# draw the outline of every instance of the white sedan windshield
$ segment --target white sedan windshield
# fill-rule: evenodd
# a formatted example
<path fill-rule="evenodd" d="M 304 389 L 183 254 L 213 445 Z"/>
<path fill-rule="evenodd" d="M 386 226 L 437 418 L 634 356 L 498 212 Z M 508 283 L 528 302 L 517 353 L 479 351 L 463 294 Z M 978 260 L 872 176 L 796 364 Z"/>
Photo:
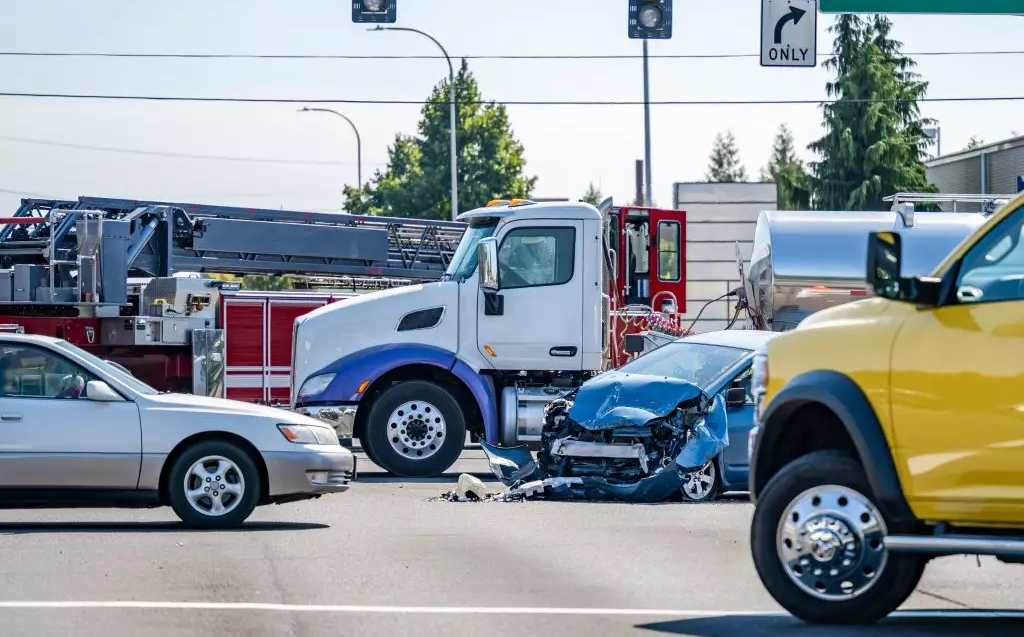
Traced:
<path fill-rule="evenodd" d="M 65 341 L 56 343 L 60 348 L 73 353 L 82 358 L 87 360 L 95 366 L 103 370 L 110 375 L 115 377 L 121 382 L 126 385 L 139 394 L 148 395 L 158 394 L 158 391 L 131 375 L 112 365 L 90 353 L 85 350 Z"/>

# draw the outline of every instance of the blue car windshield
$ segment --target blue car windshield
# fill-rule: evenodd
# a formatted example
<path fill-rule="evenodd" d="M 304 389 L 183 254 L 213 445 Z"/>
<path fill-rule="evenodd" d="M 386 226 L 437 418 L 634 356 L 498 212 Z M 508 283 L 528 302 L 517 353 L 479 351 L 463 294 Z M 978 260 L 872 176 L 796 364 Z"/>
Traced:
<path fill-rule="evenodd" d="M 618 368 L 619 372 L 657 376 L 664 376 L 689 382 L 706 390 L 724 373 L 750 354 L 748 350 L 711 344 L 687 342 L 684 340 L 671 343 L 654 350 Z"/>
<path fill-rule="evenodd" d="M 446 278 L 463 281 L 472 276 L 477 266 L 477 246 L 481 240 L 493 236 L 499 220 L 492 218 L 471 220 L 469 226 L 464 233 L 450 264 L 446 272 Z"/>

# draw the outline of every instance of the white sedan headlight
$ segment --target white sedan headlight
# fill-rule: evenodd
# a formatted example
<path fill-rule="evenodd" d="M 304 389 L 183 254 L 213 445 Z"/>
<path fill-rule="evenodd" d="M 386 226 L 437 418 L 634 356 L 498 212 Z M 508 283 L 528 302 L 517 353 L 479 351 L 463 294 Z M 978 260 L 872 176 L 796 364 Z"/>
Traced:
<path fill-rule="evenodd" d="M 297 398 L 301 398 L 309 396 L 314 396 L 323 392 L 330 384 L 335 379 L 336 373 L 325 373 L 307 379 L 302 385 L 298 393 Z"/>
<path fill-rule="evenodd" d="M 331 428 L 325 427 L 306 425 L 284 424 L 279 424 L 278 428 L 284 437 L 292 443 L 301 444 L 340 445 L 338 437 L 335 431 Z"/>

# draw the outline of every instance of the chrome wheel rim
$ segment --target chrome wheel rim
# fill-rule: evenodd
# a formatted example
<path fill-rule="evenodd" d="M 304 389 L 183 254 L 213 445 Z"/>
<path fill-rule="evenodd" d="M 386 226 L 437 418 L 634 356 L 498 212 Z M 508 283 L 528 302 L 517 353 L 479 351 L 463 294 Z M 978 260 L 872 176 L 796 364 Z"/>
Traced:
<path fill-rule="evenodd" d="M 440 410 L 430 403 L 423 401 L 407 401 L 393 411 L 388 421 L 387 430 L 388 439 L 391 446 L 399 455 L 415 460 L 421 460 L 433 456 L 442 446 L 446 432 L 446 422 Z"/>
<path fill-rule="evenodd" d="M 239 506 L 245 492 L 245 481 L 241 470 L 235 462 L 222 456 L 205 456 L 193 464 L 186 473 L 183 486 L 188 503 L 198 512 L 209 517 L 218 517 L 228 514 Z"/>
<path fill-rule="evenodd" d="M 787 575 L 805 593 L 824 601 L 839 601 L 858 597 L 873 587 L 887 563 L 888 553 L 883 546 L 886 529 L 882 515 L 868 498 L 855 490 L 835 485 L 823 485 L 805 491 L 792 500 L 786 508 L 778 526 L 776 544 L 778 556 Z"/>
<path fill-rule="evenodd" d="M 703 467 L 698 470 L 684 474 L 684 479 L 683 492 L 689 499 L 696 500 L 700 500 L 705 498 L 710 494 L 714 487 L 717 476 L 714 461 L 710 461 Z"/>

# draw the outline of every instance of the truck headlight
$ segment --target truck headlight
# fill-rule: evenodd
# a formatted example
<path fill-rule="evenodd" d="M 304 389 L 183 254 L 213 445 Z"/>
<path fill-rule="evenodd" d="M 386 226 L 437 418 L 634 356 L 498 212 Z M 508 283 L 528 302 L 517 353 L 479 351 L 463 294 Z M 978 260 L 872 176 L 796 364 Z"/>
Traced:
<path fill-rule="evenodd" d="M 284 437 L 292 443 L 303 444 L 340 445 L 338 437 L 335 431 L 331 428 L 325 427 L 307 425 L 279 424 L 278 428 Z"/>
<path fill-rule="evenodd" d="M 336 373 L 326 373 L 311 377 L 304 382 L 299 390 L 296 398 L 298 399 L 309 396 L 314 396 L 323 392 L 335 378 Z"/>

